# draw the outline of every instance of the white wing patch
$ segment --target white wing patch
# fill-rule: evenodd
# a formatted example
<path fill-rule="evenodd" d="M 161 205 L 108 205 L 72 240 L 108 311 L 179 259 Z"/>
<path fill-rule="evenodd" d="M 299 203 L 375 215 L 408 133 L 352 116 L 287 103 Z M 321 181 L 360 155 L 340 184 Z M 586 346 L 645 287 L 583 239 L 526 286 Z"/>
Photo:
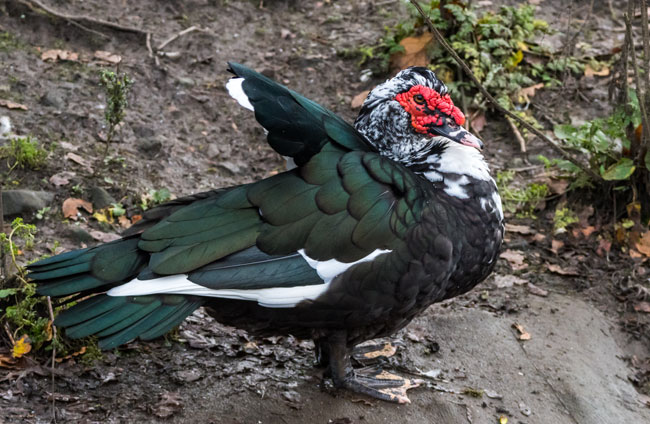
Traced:
<path fill-rule="evenodd" d="M 178 294 L 255 301 L 263 307 L 276 308 L 287 308 L 294 307 L 303 300 L 314 300 L 328 289 L 331 281 L 338 275 L 344 272 L 353 265 L 371 260 L 382 254 L 390 252 L 390 250 L 376 250 L 369 255 L 353 263 L 343 263 L 335 260 L 321 261 L 314 260 L 305 255 L 304 250 L 298 251 L 308 263 L 318 274 L 323 280 L 323 284 L 289 287 L 281 287 L 245 290 L 237 289 L 211 289 L 189 281 L 186 274 L 171 275 L 149 280 L 143 280 L 135 279 L 122 285 L 115 287 L 106 293 L 110 296 L 136 296 L 156 294 Z"/>
<path fill-rule="evenodd" d="M 249 110 L 254 111 L 253 105 L 251 104 L 242 87 L 242 84 L 245 78 L 232 78 L 226 83 L 226 87 L 228 91 L 230 96 L 236 100 L 243 107 Z"/>
<path fill-rule="evenodd" d="M 444 182 L 445 186 L 444 190 L 448 195 L 462 199 L 468 199 L 469 197 L 466 190 L 465 190 L 464 186 L 470 183 L 469 179 L 463 174 L 458 180 L 454 181 L 449 178 L 445 179 Z"/>
<path fill-rule="evenodd" d="M 480 180 L 487 181 L 493 180 L 490 175 L 488 166 L 482 155 L 476 148 L 459 144 L 451 141 L 446 147 L 442 155 L 431 155 L 426 162 L 438 163 L 436 170 L 443 173 L 449 173 L 464 174 Z"/>
<path fill-rule="evenodd" d="M 328 284 L 337 276 L 341 274 L 354 265 L 364 262 L 373 260 L 380 255 L 391 252 L 391 250 L 382 250 L 378 249 L 374 251 L 367 256 L 362 258 L 357 261 L 349 263 L 340 262 L 334 259 L 323 261 L 318 261 L 311 258 L 306 255 L 304 249 L 301 249 L 297 251 L 317 273 L 322 280 L 327 284 Z"/>

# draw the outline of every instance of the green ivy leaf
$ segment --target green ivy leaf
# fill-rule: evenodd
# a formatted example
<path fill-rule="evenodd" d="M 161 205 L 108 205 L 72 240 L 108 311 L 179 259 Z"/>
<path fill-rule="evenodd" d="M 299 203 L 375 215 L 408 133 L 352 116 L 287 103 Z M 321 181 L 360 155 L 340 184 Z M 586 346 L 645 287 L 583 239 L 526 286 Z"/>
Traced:
<path fill-rule="evenodd" d="M 618 162 L 608 168 L 603 172 L 601 172 L 603 179 L 608 181 L 617 180 L 625 180 L 629 178 L 635 171 L 635 167 L 632 160 L 628 158 L 621 158 Z"/>
<path fill-rule="evenodd" d="M 4 289 L 0 290 L 0 298 L 4 298 L 15 294 L 17 293 L 18 289 L 14 288 L 10 288 L 8 289 Z"/>

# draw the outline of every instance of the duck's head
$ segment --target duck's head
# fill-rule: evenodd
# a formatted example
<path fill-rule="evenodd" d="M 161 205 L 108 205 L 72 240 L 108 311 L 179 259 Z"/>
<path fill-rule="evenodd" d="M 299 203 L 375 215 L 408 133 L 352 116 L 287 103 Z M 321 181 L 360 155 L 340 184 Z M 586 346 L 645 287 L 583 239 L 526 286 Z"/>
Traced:
<path fill-rule="evenodd" d="M 480 150 L 484 147 L 482 141 L 462 127 L 465 121 L 464 113 L 455 106 L 448 93 L 447 87 L 436 77 L 435 73 L 425 67 L 410 67 L 401 71 L 393 78 L 379 85 L 370 92 L 355 123 L 355 127 L 383 154 L 406 164 L 416 162 L 453 142 L 471 148 Z"/>

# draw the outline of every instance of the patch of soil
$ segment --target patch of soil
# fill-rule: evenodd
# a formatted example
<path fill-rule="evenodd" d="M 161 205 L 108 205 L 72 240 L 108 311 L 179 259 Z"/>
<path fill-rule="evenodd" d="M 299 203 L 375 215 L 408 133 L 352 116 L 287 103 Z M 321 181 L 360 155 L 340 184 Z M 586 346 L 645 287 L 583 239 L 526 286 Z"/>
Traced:
<path fill-rule="evenodd" d="M 48 365 L 26 359 L 19 370 L 0 369 L 0 422 L 49 423 L 54 400 L 57 422 L 124 422 L 305 423 L 409 422 L 490 423 L 505 415 L 513 423 L 650 422 L 648 397 L 636 391 L 633 382 L 642 383 L 650 351 L 647 322 L 642 312 L 634 311 L 636 284 L 645 277 L 642 265 L 612 254 L 609 262 L 596 254 L 596 240 L 567 244 L 566 249 L 553 251 L 548 221 L 516 221 L 548 236 L 543 240 L 515 232 L 508 233 L 505 249 L 520 252 L 526 266 L 519 269 L 503 258 L 492 277 L 469 294 L 430 308 L 394 338 L 404 347 L 384 367 L 426 379 L 426 384 L 410 393 L 412 405 L 391 405 L 332 389 L 314 364 L 313 343 L 288 337 L 253 339 L 242 331 L 221 326 L 198 311 L 182 325 L 177 335 L 150 343 L 134 342 L 88 364 L 70 358 L 57 366 L 53 383 Z M 166 186 L 176 196 L 262 179 L 281 170 L 285 162 L 266 145 L 263 132 L 250 113 L 231 100 L 225 89 L 227 60 L 239 61 L 278 80 L 352 121 L 357 113 L 348 106 L 355 95 L 375 85 L 379 79 L 361 80 L 362 69 L 339 53 L 376 42 L 387 26 L 405 16 L 401 2 L 337 0 L 317 2 L 265 1 L 228 0 L 108 2 L 50 2 L 61 12 L 106 18 L 151 32 L 153 47 L 191 26 L 201 27 L 170 42 L 156 64 L 143 36 L 97 27 L 107 38 L 31 11 L 16 1 L 0 2 L 0 30 L 12 34 L 11 43 L 0 43 L 0 97 L 26 105 L 28 111 L 0 109 L 0 115 L 9 116 L 16 134 L 33 135 L 52 151 L 45 166 L 39 172 L 14 170 L 2 186 L 49 191 L 56 196 L 44 220 L 24 216 L 38 225 L 37 247 L 25 259 L 46 254 L 56 239 L 66 251 L 94 243 L 80 236 L 79 229 L 116 233 L 123 229 L 117 224 L 99 224 L 84 212 L 77 222 L 62 220 L 61 205 L 67 197 L 89 198 L 100 187 L 127 208 L 127 216 L 138 214 L 141 195 Z M 105 156 L 103 94 L 98 82 L 99 69 L 115 68 L 93 59 L 97 49 L 121 55 L 120 70 L 135 79 L 124 124 Z M 489 141 L 487 157 L 496 169 L 525 165 L 508 128 L 492 120 L 481 135 Z M 604 88 L 577 93 L 572 104 L 560 93 L 553 97 L 551 120 L 578 107 L 585 114 L 602 115 Z M 79 53 L 79 62 L 45 62 L 40 54 L 54 48 Z M 68 183 L 56 185 L 49 178 L 67 171 Z M 554 12 L 552 24 L 562 30 L 568 21 Z M 531 156 L 546 149 L 534 140 L 530 145 Z M 71 153 L 81 156 L 93 170 L 69 158 Z M 606 19 L 608 10 L 598 9 L 598 19 Z M 575 275 L 560 275 L 557 270 L 576 270 Z M 526 341 L 514 323 L 531 337 Z"/>

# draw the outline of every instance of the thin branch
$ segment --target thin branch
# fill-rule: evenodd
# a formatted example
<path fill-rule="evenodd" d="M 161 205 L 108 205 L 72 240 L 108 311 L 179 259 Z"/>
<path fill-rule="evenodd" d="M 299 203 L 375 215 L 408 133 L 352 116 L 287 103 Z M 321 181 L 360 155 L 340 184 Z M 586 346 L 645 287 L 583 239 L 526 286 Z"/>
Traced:
<path fill-rule="evenodd" d="M 84 22 L 89 24 L 98 25 L 124 32 L 129 32 L 146 36 L 147 31 L 138 28 L 122 25 L 112 22 L 84 15 L 72 15 L 58 11 L 44 4 L 39 0 L 16 0 L 20 3 L 32 9 L 37 8 L 41 9 L 47 13 L 76 25 L 80 25 L 79 22 Z M 83 29 L 92 31 L 104 37 L 108 37 L 106 35 L 93 31 L 88 28 L 82 27 Z"/>
<path fill-rule="evenodd" d="M 526 141 L 510 117 L 506 117 L 507 122 L 509 123 L 512 130 L 514 134 L 520 145 L 520 149 L 521 153 L 526 153 L 527 151 L 526 145 Z"/>
<path fill-rule="evenodd" d="M 52 322 L 52 347 L 51 370 L 51 391 L 53 395 L 52 398 L 52 418 L 54 423 L 56 423 L 56 412 L 54 391 L 55 389 L 55 375 L 56 353 L 56 347 L 55 342 L 57 335 L 57 330 L 54 324 L 54 316 L 53 309 L 50 296 L 47 296 L 47 302 L 49 315 Z"/>
<path fill-rule="evenodd" d="M 633 72 L 637 89 L 637 94 L 642 120 L 643 137 L 646 141 L 649 139 L 650 129 L 648 125 L 648 117 L 646 111 L 646 99 L 647 93 L 642 93 L 639 72 L 636 60 L 636 54 L 630 54 L 632 64 Z M 624 18 L 626 29 L 626 38 L 628 38 L 630 50 L 634 53 L 634 41 L 632 35 L 632 26 L 630 17 L 626 12 Z M 644 149 L 640 149 L 641 152 Z"/>
<path fill-rule="evenodd" d="M 412 5 L 417 9 L 438 42 L 454 59 L 461 67 L 488 101 L 501 113 L 511 118 L 525 128 L 536 135 L 553 149 L 557 153 L 574 164 L 596 181 L 603 180 L 600 176 L 582 163 L 582 162 L 559 146 L 541 131 L 500 105 L 497 101 L 483 86 L 478 80 L 470 68 L 448 43 L 443 36 L 434 25 L 430 18 L 425 13 L 419 4 L 416 0 L 409 0 Z"/>
<path fill-rule="evenodd" d="M 191 27 L 185 29 L 170 37 L 159 45 L 156 50 L 159 51 L 178 38 L 184 35 L 194 31 L 202 31 L 200 27 L 195 26 L 191 26 Z"/>
<path fill-rule="evenodd" d="M 2 245 L 0 245 L 0 270 L 5 279 L 9 279 L 9 271 L 10 273 L 9 266 L 8 255 L 4 255 L 4 249 Z M 5 231 L 4 218 L 4 210 L 2 196 L 2 187 L 0 184 L 0 233 L 9 234 Z"/>

